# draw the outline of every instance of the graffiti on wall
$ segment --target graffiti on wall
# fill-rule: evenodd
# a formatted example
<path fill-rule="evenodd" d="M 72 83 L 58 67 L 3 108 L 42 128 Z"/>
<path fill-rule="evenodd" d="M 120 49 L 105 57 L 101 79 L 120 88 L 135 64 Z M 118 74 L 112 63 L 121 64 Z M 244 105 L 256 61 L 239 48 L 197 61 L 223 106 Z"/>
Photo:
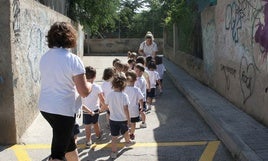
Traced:
<path fill-rule="evenodd" d="M 239 71 L 239 78 L 242 96 L 243 96 L 243 103 L 246 103 L 247 101 L 253 94 L 255 86 L 257 71 L 260 75 L 263 70 L 267 70 L 267 66 L 268 40 L 268 0 L 234 0 L 225 6 L 225 30 L 230 32 L 230 39 L 232 39 L 235 45 L 233 47 L 235 51 L 239 50 L 239 54 L 243 55 L 241 57 Z M 223 70 L 226 81 L 226 86 L 228 90 L 230 83 L 230 78 L 226 73 L 223 66 L 221 66 L 221 70 Z"/>
<path fill-rule="evenodd" d="M 239 30 L 243 29 L 242 28 L 242 20 L 244 16 L 243 11 L 240 7 L 236 2 L 231 3 L 233 4 L 229 4 L 226 6 L 225 19 L 225 28 L 226 30 L 230 30 L 231 32 L 232 37 L 235 43 L 237 43 L 239 40 Z"/>
<path fill-rule="evenodd" d="M 221 64 L 220 70 L 224 72 L 225 79 L 226 85 L 227 86 L 225 86 L 228 91 L 230 88 L 230 83 L 231 85 L 230 80 L 230 76 L 234 77 L 235 78 L 236 73 L 236 69 L 225 65 Z"/>
<path fill-rule="evenodd" d="M 243 103 L 244 103 L 252 96 L 255 84 L 256 75 L 256 71 L 255 67 L 253 63 L 249 63 L 247 58 L 244 55 L 241 59 L 240 64 L 239 75 L 240 85 L 243 97 Z"/>
<path fill-rule="evenodd" d="M 44 47 L 45 35 L 39 26 L 33 25 L 30 32 L 29 39 L 28 50 L 27 57 L 31 72 L 31 75 L 34 82 L 38 82 L 40 77 L 39 69 L 38 66 L 41 55 L 44 51 L 45 49 Z"/>
<path fill-rule="evenodd" d="M 257 28 L 254 36 L 255 40 L 256 43 L 260 44 L 261 62 L 262 64 L 267 59 L 268 47 L 268 4 L 267 2 L 264 6 L 263 12 L 264 16 L 264 22 L 262 22 L 260 18 L 256 15 L 256 23 L 258 23 L 254 26 Z M 261 13 L 259 12 L 263 10 L 262 9 L 257 12 L 257 13 Z"/>
<path fill-rule="evenodd" d="M 12 4 L 13 18 L 13 22 L 12 22 L 14 34 L 15 36 L 15 42 L 18 42 L 19 41 L 20 31 L 20 11 L 21 13 L 20 8 L 20 4 L 19 0 L 14 0 Z"/>

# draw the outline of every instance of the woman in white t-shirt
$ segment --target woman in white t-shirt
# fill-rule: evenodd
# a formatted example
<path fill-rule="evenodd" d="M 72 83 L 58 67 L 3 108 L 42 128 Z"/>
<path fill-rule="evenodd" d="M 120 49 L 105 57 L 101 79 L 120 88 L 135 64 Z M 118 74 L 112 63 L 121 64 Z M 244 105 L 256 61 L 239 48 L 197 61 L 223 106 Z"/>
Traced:
<path fill-rule="evenodd" d="M 138 52 L 139 52 L 139 54 L 145 57 L 149 57 L 149 56 L 153 57 L 153 59 L 155 58 L 156 54 L 156 53 L 158 50 L 157 44 L 154 42 L 154 38 L 153 34 L 149 31 L 148 31 L 145 36 L 145 41 L 144 41 L 140 44 Z"/>
<path fill-rule="evenodd" d="M 49 49 L 42 57 L 40 61 L 41 84 L 41 88 L 39 102 L 39 108 L 41 113 L 51 126 L 53 130 L 53 137 L 51 147 L 51 154 L 48 161 L 57 161 L 66 159 L 69 160 L 78 161 L 79 159 L 73 134 L 73 130 L 75 122 L 75 114 L 77 111 L 76 107 L 82 107 L 75 104 L 77 99 L 76 90 L 82 97 L 86 97 L 91 91 L 92 84 L 86 81 L 84 66 L 80 58 L 69 51 L 68 49 L 76 46 L 77 35 L 75 30 L 70 23 L 64 22 L 56 22 L 51 27 L 47 35 L 47 40 Z"/>

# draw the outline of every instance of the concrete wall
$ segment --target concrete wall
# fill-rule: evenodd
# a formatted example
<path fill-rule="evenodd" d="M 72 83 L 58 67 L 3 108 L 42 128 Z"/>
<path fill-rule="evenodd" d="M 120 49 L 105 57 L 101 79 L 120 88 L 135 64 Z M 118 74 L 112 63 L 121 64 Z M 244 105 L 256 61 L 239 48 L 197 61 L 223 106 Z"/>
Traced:
<path fill-rule="evenodd" d="M 0 132 L 0 144 L 6 144 L 17 143 L 22 135 L 35 118 L 39 112 L 37 105 L 38 101 L 40 85 L 39 60 L 48 48 L 45 37 L 51 25 L 56 21 L 69 21 L 71 20 L 33 0 L 5 0 L 0 2 L 0 14 L 1 12 L 0 21 L 1 25 L 0 30 L 0 39 L 1 41 L 0 46 L 1 50 L 0 59 L 0 77 L 4 81 L 0 82 L 0 128 L 6 132 Z M 80 55 L 83 55 L 83 49 L 81 52 L 81 43 L 76 51 L 79 51 Z M 80 43 L 84 34 L 79 33 Z M 81 31 L 81 26 L 79 28 Z"/>
<path fill-rule="evenodd" d="M 240 108 L 248 113 L 258 120 L 268 126 L 268 63 L 267 56 L 268 48 L 267 25 L 264 20 L 268 18 L 268 12 L 264 12 L 265 7 L 266 1 L 251 1 L 247 0 L 243 1 L 237 0 L 218 0 L 216 7 L 207 7 L 202 13 L 202 24 L 203 46 L 204 54 L 202 63 L 200 64 L 198 58 L 197 64 L 194 63 L 193 66 L 184 66 L 184 68 L 198 79 L 207 84 L 229 100 Z M 174 57 L 178 57 L 182 54 L 174 53 L 164 53 L 169 57 L 173 54 Z M 257 32 L 258 24 L 263 25 L 263 29 Z M 192 73 L 194 68 L 199 68 L 195 74 Z M 180 58 L 187 62 L 187 58 Z M 193 62 L 191 59 L 191 65 Z"/>
<path fill-rule="evenodd" d="M 137 52 L 139 48 L 140 43 L 145 40 L 142 38 L 123 38 L 119 39 L 115 38 L 110 38 L 106 39 L 89 39 L 85 40 L 85 55 L 90 55 L 90 53 L 114 53 L 126 53 L 129 51 L 133 51 Z M 155 39 L 156 44 L 157 42 L 159 52 L 157 53 L 162 54 L 163 52 L 163 40 L 161 39 Z"/>

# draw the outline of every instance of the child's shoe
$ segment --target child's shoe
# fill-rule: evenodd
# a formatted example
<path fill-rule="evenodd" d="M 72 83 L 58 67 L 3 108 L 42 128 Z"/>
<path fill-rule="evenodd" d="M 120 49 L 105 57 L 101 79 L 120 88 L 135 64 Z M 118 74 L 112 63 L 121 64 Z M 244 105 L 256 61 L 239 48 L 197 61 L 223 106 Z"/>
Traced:
<path fill-rule="evenodd" d="M 90 148 L 90 147 L 92 143 L 93 142 L 90 141 L 86 142 L 85 146 L 86 144 L 86 148 Z"/>
<path fill-rule="evenodd" d="M 110 156 L 112 159 L 116 159 L 117 157 L 117 152 L 112 152 L 110 155 Z"/>
<path fill-rule="evenodd" d="M 140 128 L 146 128 L 147 126 L 145 122 L 144 122 L 140 124 Z"/>
<path fill-rule="evenodd" d="M 130 139 L 133 140 L 135 139 L 135 135 L 134 134 L 130 134 Z"/>

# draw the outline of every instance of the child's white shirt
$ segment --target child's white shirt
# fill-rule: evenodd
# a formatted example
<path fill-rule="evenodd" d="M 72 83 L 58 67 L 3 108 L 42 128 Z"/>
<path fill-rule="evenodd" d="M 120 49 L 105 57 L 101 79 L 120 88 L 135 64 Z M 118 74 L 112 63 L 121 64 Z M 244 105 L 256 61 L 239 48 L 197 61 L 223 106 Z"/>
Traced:
<path fill-rule="evenodd" d="M 146 81 L 144 77 L 145 76 L 140 76 L 142 77 L 137 77 L 137 81 L 136 79 L 134 86 L 138 87 L 141 91 L 144 97 L 143 101 L 145 102 L 146 100 Z"/>
<path fill-rule="evenodd" d="M 101 85 L 99 85 L 95 83 L 93 83 L 92 86 L 92 90 L 88 96 L 84 98 L 82 98 L 82 101 L 83 105 L 87 106 L 90 110 L 94 111 L 98 109 L 99 109 L 100 102 L 99 98 L 99 94 L 103 92 L 100 86 Z"/>
<path fill-rule="evenodd" d="M 158 66 L 157 64 L 157 69 L 156 70 L 159 74 L 160 79 L 163 79 L 164 71 L 165 73 L 166 69 L 164 65 L 163 64 L 159 64 Z"/>
<path fill-rule="evenodd" d="M 103 81 L 102 85 L 101 86 L 101 87 L 103 91 L 105 99 L 107 95 L 112 91 L 113 91 L 112 87 L 112 83 L 109 81 Z"/>
<path fill-rule="evenodd" d="M 129 107 L 130 118 L 131 117 L 138 117 L 139 115 L 139 101 L 144 98 L 144 96 L 139 88 L 134 86 L 126 86 L 125 90 L 124 91 L 128 96 L 130 102 Z"/>
<path fill-rule="evenodd" d="M 129 99 L 126 93 L 122 92 L 112 91 L 107 96 L 105 100 L 105 104 L 107 104 L 109 108 L 110 114 L 110 120 L 115 121 L 127 121 L 127 118 L 124 111 L 124 106 L 129 105 Z"/>
<path fill-rule="evenodd" d="M 157 80 L 161 79 L 160 78 L 158 72 L 157 73 L 154 69 L 153 71 L 149 70 L 147 71 L 149 75 L 150 84 L 150 88 L 156 88 L 156 84 Z"/>

